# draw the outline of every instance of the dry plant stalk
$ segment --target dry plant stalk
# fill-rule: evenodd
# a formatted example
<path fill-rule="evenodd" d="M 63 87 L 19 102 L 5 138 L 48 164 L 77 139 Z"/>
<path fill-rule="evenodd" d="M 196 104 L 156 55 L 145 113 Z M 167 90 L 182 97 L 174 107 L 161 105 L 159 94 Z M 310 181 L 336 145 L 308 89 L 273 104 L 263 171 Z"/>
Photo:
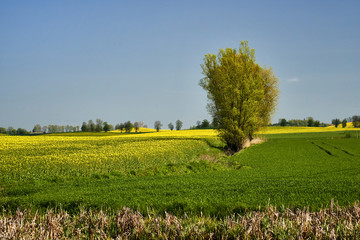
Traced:
<path fill-rule="evenodd" d="M 307 209 L 293 211 L 289 209 L 281 212 L 271 205 L 262 210 L 249 212 L 244 215 L 233 215 L 223 219 L 200 216 L 189 217 L 186 215 L 178 217 L 166 212 L 165 216 L 150 214 L 144 217 L 137 211 L 125 208 L 115 214 L 107 214 L 102 211 L 96 211 L 80 209 L 79 214 L 71 215 L 61 209 L 56 212 L 50 209 L 42 215 L 30 210 L 19 210 L 14 213 L 8 213 L 4 209 L 0 217 L 0 239 L 140 239 L 262 239 L 360 239 L 360 206 L 356 201 L 353 206 L 341 207 L 331 202 L 330 207 L 316 212 L 311 212 Z"/>

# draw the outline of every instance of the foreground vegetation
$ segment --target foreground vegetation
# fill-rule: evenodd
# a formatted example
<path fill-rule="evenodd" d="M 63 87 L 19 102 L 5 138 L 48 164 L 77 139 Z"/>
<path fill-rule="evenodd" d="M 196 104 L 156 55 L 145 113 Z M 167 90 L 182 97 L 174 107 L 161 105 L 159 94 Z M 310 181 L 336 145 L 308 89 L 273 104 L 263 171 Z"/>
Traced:
<path fill-rule="evenodd" d="M 311 216 L 324 213 L 325 209 L 331 209 L 330 203 L 333 199 L 344 212 L 360 198 L 360 147 L 360 132 L 352 129 L 321 128 L 323 132 L 313 132 L 301 133 L 301 128 L 287 127 L 272 127 L 258 137 L 265 139 L 264 143 L 250 147 L 232 156 L 225 155 L 222 148 L 224 144 L 217 139 L 214 130 L 153 131 L 141 128 L 141 133 L 68 133 L 33 136 L 0 136 L 0 206 L 4 207 L 3 222 L 15 222 L 17 209 L 22 209 L 23 215 L 34 220 L 43 231 L 47 231 L 43 221 L 47 221 L 50 209 L 57 209 L 54 214 L 69 214 L 68 222 L 62 226 L 64 236 L 75 236 L 70 224 L 88 214 L 90 219 L 103 211 L 110 224 L 115 224 L 115 217 L 126 207 L 133 209 L 130 214 L 141 215 L 141 223 L 144 229 L 132 228 L 132 236 L 148 238 L 153 221 L 158 221 L 158 227 L 165 231 L 166 218 L 177 219 L 181 224 L 181 237 L 191 237 L 194 231 L 205 234 L 218 234 L 231 238 L 231 231 L 223 224 L 230 218 L 239 225 L 234 231 L 236 235 L 253 237 L 250 228 L 240 224 L 242 218 L 249 216 L 248 223 L 256 220 L 250 220 L 251 216 L 259 216 L 273 209 L 279 209 L 278 217 L 283 216 L 283 229 L 297 228 L 295 222 L 285 216 L 287 211 L 297 214 L 297 209 L 307 209 L 303 214 Z M 323 226 L 325 236 L 331 237 L 334 232 L 339 236 L 350 234 L 358 234 L 358 225 L 359 215 L 353 215 L 351 224 L 356 224 L 349 230 L 341 230 L 344 225 L 329 219 Z M 121 229 L 114 232 L 115 227 L 103 228 L 105 236 L 114 237 L 123 234 Z M 263 219 L 259 222 L 262 234 L 266 233 L 269 216 L 263 215 Z M 296 230 L 290 233 L 285 230 L 277 230 L 276 236 L 288 236 L 280 234 L 299 234 Z M 90 233 L 87 227 L 79 227 L 83 234 L 99 234 L 97 229 Z M 306 227 L 306 231 L 313 232 L 309 236 L 316 237 L 317 232 Z M 88 224 L 97 224 L 91 220 Z"/>
<path fill-rule="evenodd" d="M 268 206 L 262 211 L 249 212 L 243 215 L 231 215 L 222 219 L 199 216 L 189 218 L 186 214 L 180 217 L 167 213 L 160 215 L 149 213 L 144 217 L 140 212 L 126 208 L 114 213 L 107 213 L 101 210 L 95 211 L 82 209 L 76 214 L 70 215 L 62 209 L 55 210 L 48 210 L 42 215 L 30 210 L 26 211 L 17 210 L 15 214 L 3 212 L 0 218 L 0 239 L 7 239 L 129 239 L 251 239 L 345 239 L 349 238 L 354 239 L 360 237 L 360 206 L 356 202 L 351 206 L 345 207 L 335 206 L 331 203 L 330 208 L 315 212 L 311 212 L 307 209 L 293 211 L 289 209 L 279 211 L 274 207 Z"/>

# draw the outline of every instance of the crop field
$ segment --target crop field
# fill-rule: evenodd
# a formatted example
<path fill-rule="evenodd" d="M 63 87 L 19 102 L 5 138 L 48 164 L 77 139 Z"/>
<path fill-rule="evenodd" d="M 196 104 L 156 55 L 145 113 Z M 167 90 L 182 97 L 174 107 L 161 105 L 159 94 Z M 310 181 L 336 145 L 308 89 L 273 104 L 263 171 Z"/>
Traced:
<path fill-rule="evenodd" d="M 256 210 L 265 210 L 269 205 L 283 211 L 307 208 L 310 212 L 328 208 L 332 200 L 341 207 L 349 206 L 360 200 L 360 144 L 359 131 L 339 129 L 320 132 L 302 132 L 295 128 L 270 128 L 258 135 L 265 142 L 250 147 L 232 156 L 225 155 L 222 150 L 224 145 L 216 136 L 216 132 L 212 130 L 150 131 L 143 129 L 141 133 L 120 133 L 116 131 L 108 133 L 71 133 L 30 136 L 0 136 L 0 205 L 7 211 L 15 212 L 17 208 L 45 212 L 50 208 L 60 208 L 74 214 L 81 209 L 103 210 L 109 213 L 128 207 L 145 216 L 150 213 L 162 216 L 166 213 L 178 216 L 201 216 L 221 218 L 235 214 L 244 214 Z"/>

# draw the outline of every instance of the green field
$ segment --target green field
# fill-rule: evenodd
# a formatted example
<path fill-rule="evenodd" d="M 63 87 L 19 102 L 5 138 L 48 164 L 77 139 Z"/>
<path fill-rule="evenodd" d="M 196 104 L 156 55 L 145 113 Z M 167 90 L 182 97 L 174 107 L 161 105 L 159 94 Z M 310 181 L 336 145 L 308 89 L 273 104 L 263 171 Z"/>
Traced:
<path fill-rule="evenodd" d="M 351 204 L 360 199 L 360 143 L 359 132 L 353 131 L 350 135 L 343 132 L 270 134 L 260 136 L 266 139 L 264 143 L 252 146 L 232 156 L 225 156 L 221 151 L 222 143 L 214 136 L 204 134 L 200 137 L 195 136 L 202 131 L 198 130 L 192 133 L 174 135 L 164 133 L 159 135 L 154 133 L 126 135 L 110 133 L 90 136 L 83 134 L 66 134 L 20 137 L 0 136 L 0 162 L 0 205 L 7 209 L 28 208 L 44 210 L 49 207 L 61 207 L 70 212 L 77 212 L 80 206 L 93 209 L 119 210 L 125 206 L 140 211 L 145 214 L 149 211 L 162 214 L 166 211 L 175 214 L 204 215 L 222 217 L 234 213 L 241 213 L 271 204 L 280 208 L 298 208 L 309 207 L 313 210 L 327 207 L 332 199 L 342 205 Z"/>

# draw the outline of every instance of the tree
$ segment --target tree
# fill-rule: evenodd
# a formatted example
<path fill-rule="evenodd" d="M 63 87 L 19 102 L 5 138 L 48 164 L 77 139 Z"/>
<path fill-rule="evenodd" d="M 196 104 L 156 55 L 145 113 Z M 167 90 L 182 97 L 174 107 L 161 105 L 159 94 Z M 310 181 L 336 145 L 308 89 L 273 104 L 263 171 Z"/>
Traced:
<path fill-rule="evenodd" d="M 89 120 L 88 123 L 88 127 L 90 132 L 95 132 L 96 125 L 95 124 L 92 120 Z"/>
<path fill-rule="evenodd" d="M 212 54 L 205 55 L 204 62 L 201 66 L 205 77 L 200 80 L 200 86 L 206 90 L 209 101 L 208 110 L 212 116 L 220 137 L 224 140 L 230 152 L 236 152 L 242 149 L 246 139 L 252 139 L 255 131 L 262 127 L 267 125 L 270 121 L 271 115 L 274 112 L 278 97 L 278 81 L 271 68 L 260 67 L 255 61 L 255 53 L 254 49 L 250 49 L 247 41 L 242 41 L 238 53 L 236 49 L 227 48 L 226 50 L 220 49 L 218 55 Z"/>
<path fill-rule="evenodd" d="M 71 126 L 70 125 L 66 125 L 65 128 L 65 132 L 70 132 Z"/>
<path fill-rule="evenodd" d="M 0 127 L 0 133 L 2 134 L 6 134 L 6 128 L 2 127 Z"/>
<path fill-rule="evenodd" d="M 341 122 L 340 119 L 337 118 L 332 120 L 332 124 L 335 125 L 336 129 Z"/>
<path fill-rule="evenodd" d="M 174 125 L 170 122 L 168 125 L 169 129 L 172 131 L 174 129 Z"/>
<path fill-rule="evenodd" d="M 11 126 L 10 125 L 7 129 L 7 133 L 10 135 L 15 135 L 16 134 L 16 130 Z"/>
<path fill-rule="evenodd" d="M 134 126 L 130 121 L 128 121 L 124 123 L 124 127 L 126 132 L 130 133 L 132 130 Z"/>
<path fill-rule="evenodd" d="M 106 122 L 104 122 L 103 125 L 103 131 L 107 132 L 110 131 L 110 125 Z"/>
<path fill-rule="evenodd" d="M 125 128 L 125 124 L 124 123 L 120 123 L 119 126 L 120 131 L 121 129 L 121 134 Z"/>
<path fill-rule="evenodd" d="M 201 129 L 205 129 L 210 128 L 210 122 L 206 119 L 204 119 L 201 124 Z"/>
<path fill-rule="evenodd" d="M 314 127 L 320 127 L 320 121 L 316 120 L 315 122 L 314 120 Z"/>
<path fill-rule="evenodd" d="M 352 121 L 354 128 L 360 128 L 360 116 L 356 115 L 353 115 L 355 116 L 352 116 Z"/>
<path fill-rule="evenodd" d="M 97 132 L 101 132 L 103 129 L 103 121 L 100 119 L 96 119 L 96 124 L 95 131 Z"/>
<path fill-rule="evenodd" d="M 282 126 L 286 126 L 287 122 L 285 118 L 281 118 L 283 119 L 279 119 L 279 125 Z"/>
<path fill-rule="evenodd" d="M 181 130 L 182 126 L 183 126 L 183 122 L 179 120 L 177 120 L 176 123 L 176 130 Z"/>
<path fill-rule="evenodd" d="M 308 127 L 313 127 L 314 125 L 314 121 L 313 117 L 308 117 L 307 121 L 308 125 Z"/>
<path fill-rule="evenodd" d="M 346 119 L 347 118 L 343 119 L 342 123 L 342 127 L 345 128 L 347 125 L 347 120 Z"/>
<path fill-rule="evenodd" d="M 33 129 L 33 133 L 37 133 L 41 132 L 42 128 L 41 128 L 40 124 L 36 124 Z"/>
<path fill-rule="evenodd" d="M 28 131 L 24 129 L 20 128 L 19 127 L 16 131 L 16 135 L 27 135 L 28 133 Z"/>
<path fill-rule="evenodd" d="M 155 128 L 158 133 L 160 129 L 161 129 L 162 125 L 160 121 L 155 121 L 154 125 L 154 129 Z"/>
<path fill-rule="evenodd" d="M 81 131 L 84 132 L 88 132 L 89 130 L 88 124 L 85 122 L 83 122 L 81 127 Z"/>
<path fill-rule="evenodd" d="M 140 123 L 139 122 L 135 122 L 134 125 L 135 130 L 137 133 L 140 127 Z"/>

